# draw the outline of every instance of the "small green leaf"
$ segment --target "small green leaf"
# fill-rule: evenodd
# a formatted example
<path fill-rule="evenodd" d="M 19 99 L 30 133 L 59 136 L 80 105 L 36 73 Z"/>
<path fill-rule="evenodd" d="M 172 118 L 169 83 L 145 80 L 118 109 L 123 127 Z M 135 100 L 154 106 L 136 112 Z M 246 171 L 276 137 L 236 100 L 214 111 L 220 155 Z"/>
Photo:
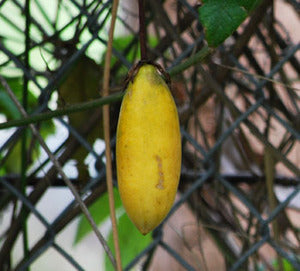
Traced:
<path fill-rule="evenodd" d="M 145 248 L 150 244 L 151 240 L 151 235 L 149 234 L 145 236 L 142 235 L 133 224 L 124 211 L 124 214 L 119 218 L 118 223 L 119 242 L 121 254 L 121 259 L 123 267 L 127 265 Z M 106 255 L 105 260 L 105 271 L 113 271 L 114 269 L 110 261 Z M 114 251 L 113 246 L 113 241 L 112 232 L 110 232 L 108 239 L 108 244 L 110 248 Z"/>
<path fill-rule="evenodd" d="M 259 4 L 260 0 L 204 0 L 203 6 L 199 9 L 199 13 L 200 19 L 204 27 L 207 41 L 209 46 L 213 47 L 217 47 L 219 45 L 235 31 L 238 27 L 246 18 L 253 9 Z"/>
<path fill-rule="evenodd" d="M 284 259 L 282 259 L 283 265 L 283 270 L 286 271 L 296 271 L 296 270 L 288 260 Z M 279 267 L 278 260 L 274 260 L 272 264 L 276 269 L 277 270 L 279 270 Z"/>
<path fill-rule="evenodd" d="M 109 208 L 108 193 L 105 193 L 94 202 L 89 208 L 89 210 L 93 218 L 97 225 L 99 225 L 105 221 L 109 216 L 110 213 Z M 75 245 L 81 240 L 88 234 L 92 232 L 92 229 L 89 223 L 84 215 L 81 215 L 77 228 L 74 244 Z M 117 189 L 114 189 L 114 195 L 115 205 L 116 209 L 122 205 Z"/>

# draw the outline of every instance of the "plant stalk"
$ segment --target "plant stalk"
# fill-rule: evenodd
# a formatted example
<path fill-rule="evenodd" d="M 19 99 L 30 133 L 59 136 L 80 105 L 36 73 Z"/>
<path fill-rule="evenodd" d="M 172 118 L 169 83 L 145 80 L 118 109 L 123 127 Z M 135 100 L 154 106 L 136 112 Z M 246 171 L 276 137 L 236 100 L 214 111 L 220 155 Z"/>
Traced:
<path fill-rule="evenodd" d="M 19 119 L 8 121 L 9 122 L 0 123 L 0 130 L 12 127 L 18 127 L 36 123 L 43 121 L 49 120 L 53 118 L 62 116 L 95 108 L 99 108 L 100 106 L 121 100 L 123 96 L 123 93 L 120 92 L 101 98 L 86 102 L 76 104 L 72 105 L 59 109 L 48 112 L 37 114 L 29 116 Z"/>
<path fill-rule="evenodd" d="M 139 14 L 139 34 L 140 44 L 141 60 L 143 61 L 148 60 L 147 57 L 147 39 L 146 32 L 145 17 L 144 0 L 138 0 Z"/>
<path fill-rule="evenodd" d="M 27 129 L 24 129 L 22 134 L 21 143 L 21 188 L 23 195 L 26 195 L 26 191 L 27 181 L 26 173 L 28 164 L 27 160 Z M 25 67 L 29 72 L 30 66 L 29 62 L 30 40 L 30 0 L 26 0 L 25 5 L 25 17 L 26 15 L 25 24 L 25 57 L 24 61 Z M 23 245 L 24 257 L 27 258 L 29 253 L 28 236 L 28 232 L 26 215 L 22 211 L 21 216 L 22 214 L 23 241 Z M 26 75 L 24 75 L 23 78 L 22 104 L 25 111 L 27 111 L 28 105 L 28 85 L 29 81 Z M 30 269 L 29 267 L 24 270 L 29 271 Z"/>
<path fill-rule="evenodd" d="M 112 230 L 113 238 L 115 250 L 116 266 L 116 270 L 121 271 L 122 269 L 120 250 L 119 243 L 117 225 L 115 211 L 115 206 L 113 192 L 112 164 L 111 152 L 110 143 L 110 125 L 109 108 L 108 104 L 103 107 L 103 116 L 104 136 L 105 144 L 106 166 L 106 180 L 109 198 L 110 218 L 111 216 Z M 111 22 L 107 46 L 107 51 L 105 57 L 104 71 L 103 82 L 103 96 L 105 97 L 109 95 L 110 66 L 111 64 L 112 48 L 114 31 L 119 0 L 114 0 L 112 8 Z"/>

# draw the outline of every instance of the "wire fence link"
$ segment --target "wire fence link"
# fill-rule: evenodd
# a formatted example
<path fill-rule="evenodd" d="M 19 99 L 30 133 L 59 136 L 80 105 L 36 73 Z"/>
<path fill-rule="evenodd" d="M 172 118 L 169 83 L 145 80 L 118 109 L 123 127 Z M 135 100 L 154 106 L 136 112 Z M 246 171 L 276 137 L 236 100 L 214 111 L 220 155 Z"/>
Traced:
<path fill-rule="evenodd" d="M 290 19 L 288 14 L 282 16 L 276 9 L 278 5 L 294 15 L 299 10 L 295 1 L 264 1 L 246 21 L 217 49 L 208 48 L 198 13 L 199 5 L 188 1 L 156 1 L 146 1 L 146 15 L 150 59 L 163 65 L 172 77 L 172 93 L 178 108 L 182 138 L 182 170 L 177 199 L 164 222 L 152 232 L 152 241 L 125 266 L 123 270 L 163 270 L 165 263 L 182 270 L 300 270 L 299 245 L 300 172 L 299 165 L 299 75 L 300 71 L 299 56 L 300 45 L 284 22 Z M 111 96 L 102 100 L 100 86 L 110 18 L 111 1 L 51 1 L 35 0 L 29 1 L 0 1 L 0 74 L 27 111 L 29 117 L 24 120 L 7 95 L 4 84 L 0 84 L 0 213 L 0 270 L 28 270 L 50 249 L 54 250 L 76 270 L 86 270 L 81 263 L 57 241 L 57 236 L 81 214 L 78 203 L 73 199 L 53 221 L 49 221 L 44 213 L 37 208 L 37 204 L 51 187 L 65 187 L 49 157 L 44 155 L 36 139 L 28 130 L 28 124 L 33 122 L 62 166 L 74 161 L 78 177 L 69 176 L 88 207 L 106 192 L 104 151 L 99 152 L 95 143 L 103 138 L 101 105 L 110 103 L 112 146 L 114 152 L 116 127 L 124 83 L 128 70 L 139 60 L 138 15 L 134 1 L 124 1 L 119 9 L 111 70 Z M 26 222 L 31 214 L 42 224 L 44 230 L 33 245 L 28 245 Z M 185 219 L 180 210 L 185 207 L 191 212 L 197 231 L 186 234 L 183 227 L 171 227 L 170 221 L 176 217 L 180 221 Z M 20 236 L 23 241 L 24 255 L 16 262 L 12 255 Z M 53 147 L 47 140 L 58 133 Z M 10 217 L 8 227 L 2 224 L 5 215 Z M 160 262 L 159 253 L 167 257 L 166 263 Z M 93 157 L 93 164 L 86 165 L 87 157 Z M 214 246 L 213 257 L 208 252 L 208 246 Z M 66 135 L 61 137 L 57 126 Z M 115 187 L 117 182 L 114 168 Z"/>

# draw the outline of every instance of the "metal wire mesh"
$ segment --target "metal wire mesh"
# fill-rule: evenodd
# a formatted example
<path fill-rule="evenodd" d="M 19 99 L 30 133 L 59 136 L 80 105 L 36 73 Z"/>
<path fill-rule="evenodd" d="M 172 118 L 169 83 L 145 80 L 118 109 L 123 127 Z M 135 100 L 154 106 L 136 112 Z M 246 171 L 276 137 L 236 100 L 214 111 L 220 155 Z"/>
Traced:
<path fill-rule="evenodd" d="M 299 194 L 299 160 L 296 155 L 299 148 L 299 101 L 296 87 L 299 80 L 300 65 L 298 59 L 300 44 L 293 41 L 289 31 L 274 13 L 274 3 L 265 0 L 243 25 L 223 44 L 201 62 L 197 61 L 196 54 L 206 47 L 203 28 L 199 20 L 197 10 L 199 6 L 184 0 L 163 2 L 154 0 L 146 6 L 147 27 L 150 39 L 149 58 L 162 64 L 172 76 L 172 91 L 178 107 L 181 125 L 183 148 L 183 162 L 179 191 L 180 195 L 164 223 L 153 232 L 151 244 L 138 254 L 124 270 L 130 270 L 138 264 L 145 270 L 150 270 L 157 248 L 161 248 L 176 260 L 183 270 L 206 270 L 205 264 L 200 268 L 193 262 L 189 262 L 180 251 L 165 240 L 165 228 L 169 218 L 182 206 L 188 204 L 198 222 L 199 230 L 204 229 L 221 252 L 225 270 L 257 270 L 259 263 L 274 271 L 261 252 L 261 247 L 266 246 L 278 256 L 278 263 L 284 259 L 296 270 L 300 270 L 299 247 L 299 222 L 295 218 L 299 213 L 299 206 L 294 208 L 291 203 Z M 8 79 L 16 76 L 24 79 L 23 95 L 27 95 L 29 86 L 38 96 L 34 105 L 26 105 L 30 116 L 64 107 L 65 99 L 69 106 L 78 101 L 57 97 L 75 66 L 79 69 L 78 77 L 91 75 L 86 81 L 94 81 L 98 90 L 107 38 L 111 1 L 54 1 L 50 4 L 46 1 L 21 1 L 14 0 L 0 2 L 0 17 L 2 26 L 11 29 L 11 33 L 1 33 L 0 46 L 1 75 L 14 90 Z M 76 260 L 56 242 L 56 237 L 81 211 L 74 199 L 51 224 L 36 207 L 37 203 L 51 186 L 65 186 L 47 157 L 35 167 L 30 163 L 38 146 L 34 138 L 28 136 L 31 148 L 24 152 L 22 171 L 12 172 L 6 167 L 23 135 L 26 127 L 17 125 L 0 145 L 1 163 L 1 194 L 0 207 L 3 212 L 11 204 L 15 207 L 9 227 L 1 231 L 0 270 L 25 270 L 50 248 L 54 249 L 77 270 L 85 270 Z M 52 117 L 67 128 L 69 135 L 52 151 L 62 165 L 77 157 L 75 152 L 81 149 L 81 157 L 92 154 L 96 161 L 94 169 L 97 173 L 95 177 L 91 177 L 82 162 L 77 159 L 78 178 L 73 178 L 72 182 L 77 185 L 85 204 L 89 205 L 106 191 L 103 153 L 99 155 L 94 148 L 95 137 L 88 138 L 101 122 L 101 109 L 77 110 L 82 117 L 79 125 L 61 116 Z M 123 37 L 114 48 L 111 89 L 119 93 L 127 71 L 139 59 L 136 6 L 128 1 L 121 4 L 116 36 Z M 16 241 L 24 229 L 22 223 L 31 213 L 45 226 L 45 232 L 16 265 L 12 267 L 10 256 Z M 121 94 L 110 102 L 111 108 L 111 132 L 114 138 Z M 282 200 L 274 187 L 289 188 L 291 192 Z M 286 1 L 291 11 L 297 11 L 297 6 L 294 1 Z M 35 124 L 42 131 L 47 120 Z M 94 95 L 78 100 L 84 102 L 98 97 Z M 24 193 L 24 185 L 32 188 L 29 194 Z M 67 89 L 74 87 L 70 82 Z M 84 63 L 80 69 L 77 63 Z M 181 63 L 191 63 L 185 67 Z"/>

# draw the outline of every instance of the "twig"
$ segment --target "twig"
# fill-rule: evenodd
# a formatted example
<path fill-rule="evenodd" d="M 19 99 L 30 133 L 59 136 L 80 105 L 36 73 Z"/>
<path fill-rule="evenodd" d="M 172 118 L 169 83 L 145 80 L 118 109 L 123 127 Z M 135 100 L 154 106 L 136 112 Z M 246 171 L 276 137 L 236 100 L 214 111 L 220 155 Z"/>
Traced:
<path fill-rule="evenodd" d="M 66 184 L 70 189 L 81 209 L 83 213 L 86 217 L 92 228 L 107 254 L 109 258 L 114 266 L 116 265 L 115 260 L 104 238 L 98 229 L 96 224 L 91 215 L 88 209 L 82 200 L 76 189 L 73 185 L 69 179 L 65 174 L 59 162 L 56 158 L 52 153 L 38 131 L 33 124 L 28 125 L 32 131 L 32 132 L 39 142 L 41 146 L 47 154 Z M 0 81 L 6 91 L 24 118 L 28 116 L 26 112 L 16 97 L 4 78 L 0 75 Z"/>
<path fill-rule="evenodd" d="M 238 72 L 245 74 L 250 75 L 259 79 L 267 81 L 278 85 L 283 86 L 290 89 L 297 91 L 299 91 L 300 89 L 300 88 L 293 87 L 288 85 L 287 84 L 277 80 L 260 75 L 255 73 L 249 72 L 249 71 L 234 67 L 228 65 L 224 65 L 219 63 L 213 62 L 213 64 L 233 71 Z"/>
<path fill-rule="evenodd" d="M 53 118 L 71 114 L 74 113 L 92 109 L 97 108 L 106 104 L 110 104 L 113 102 L 119 101 L 123 97 L 123 93 L 119 92 L 118 93 L 90 101 L 71 105 L 63 108 L 48 112 L 28 116 L 24 118 L 8 121 L 9 122 L 0 123 L 0 130 L 6 128 L 23 126 L 47 120 L 53 119 Z"/>
<path fill-rule="evenodd" d="M 111 219 L 112 227 L 112 231 L 114 244 L 116 256 L 116 270 L 121 271 L 122 269 L 121 258 L 119 244 L 117 227 L 115 211 L 115 206 L 113 192 L 112 164 L 111 152 L 110 143 L 110 126 L 109 109 L 109 105 L 105 105 L 103 108 L 103 116 L 104 136 L 105 144 L 106 166 L 106 180 L 108 192 L 109 200 L 110 215 Z M 114 32 L 118 6 L 119 0 L 114 0 L 113 3 L 111 15 L 111 21 L 107 46 L 107 51 L 105 57 L 104 71 L 103 82 L 103 96 L 105 97 L 109 95 L 110 66 L 111 64 L 112 48 Z"/>
<path fill-rule="evenodd" d="M 212 49 L 207 46 L 205 46 L 201 48 L 201 50 L 196 53 L 192 55 L 186 60 L 180 64 L 177 65 L 172 68 L 169 72 L 170 76 L 173 76 L 180 73 L 184 71 L 190 67 L 200 62 L 201 62 L 213 52 L 213 49 Z"/>

